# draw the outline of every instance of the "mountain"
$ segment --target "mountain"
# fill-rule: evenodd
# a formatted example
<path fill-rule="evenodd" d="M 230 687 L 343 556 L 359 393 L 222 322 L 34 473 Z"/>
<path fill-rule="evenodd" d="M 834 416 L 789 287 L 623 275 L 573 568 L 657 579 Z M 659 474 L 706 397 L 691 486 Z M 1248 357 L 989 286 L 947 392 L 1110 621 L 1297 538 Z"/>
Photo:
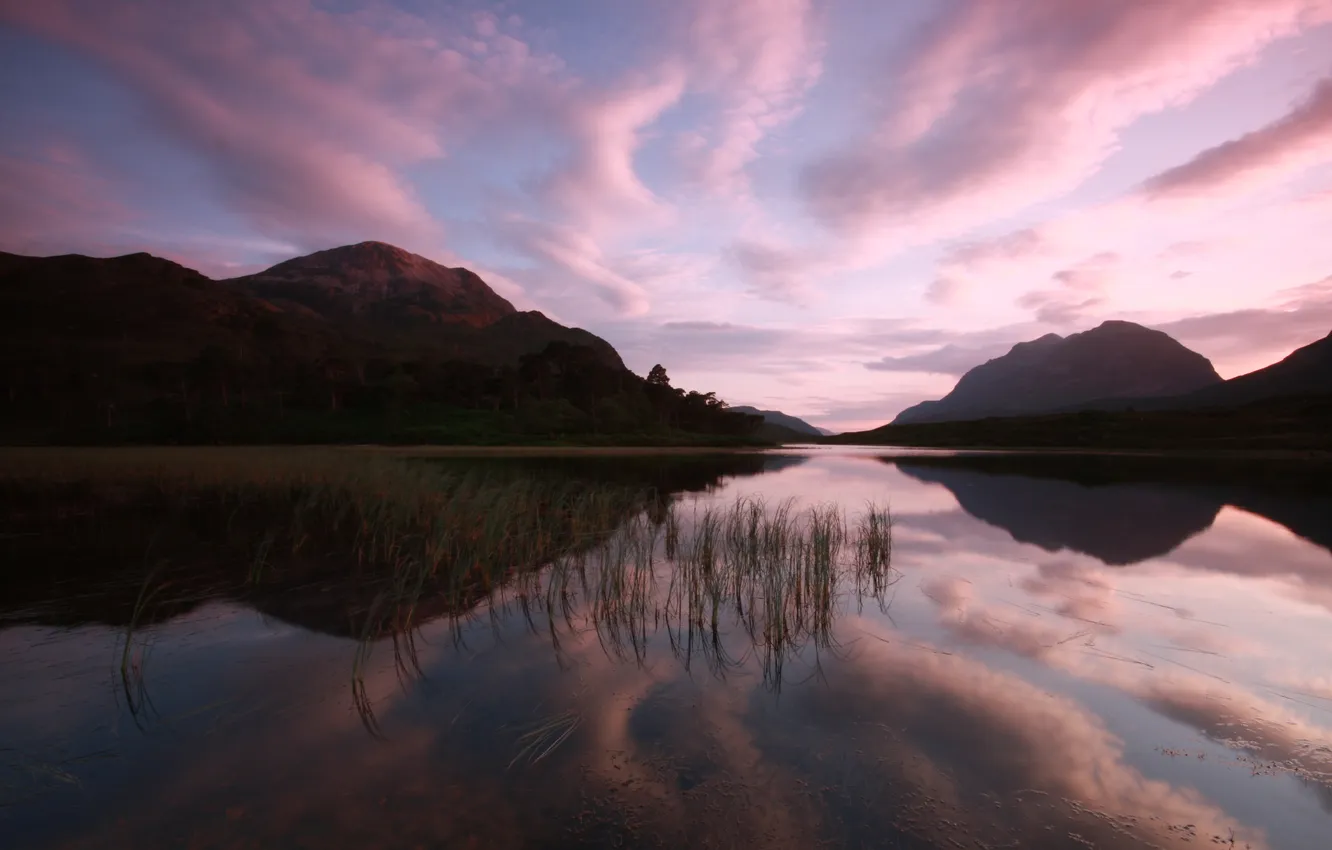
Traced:
<path fill-rule="evenodd" d="M 394 323 L 423 322 L 435 324 L 463 324 L 481 328 L 516 312 L 513 305 L 493 291 L 478 275 L 464 268 L 449 268 L 425 258 L 381 242 L 362 242 L 288 260 L 258 273 L 225 282 L 280 306 L 298 305 L 328 318 L 354 316 Z"/>
<path fill-rule="evenodd" d="M 49 358 L 65 361 L 91 359 L 110 366 L 110 359 L 187 361 L 210 343 L 234 347 L 251 337 L 259 327 L 279 326 L 291 337 L 318 336 L 326 323 L 308 317 L 285 315 L 281 308 L 243 292 L 221 285 L 188 267 L 144 253 L 103 259 L 72 255 L 38 258 L 0 252 L 0 348 L 8 364 L 24 364 L 36 371 L 55 365 Z"/>
<path fill-rule="evenodd" d="M 1064 338 L 1053 334 L 1015 345 L 1007 354 L 969 370 L 950 393 L 940 400 L 923 402 L 899 413 L 893 424 L 914 424 L 1042 414 L 1108 399 L 1182 395 L 1221 383 L 1221 379 L 1207 359 L 1183 346 L 1167 334 L 1125 321 L 1107 321 L 1096 328 Z"/>
<path fill-rule="evenodd" d="M 367 242 L 292 259 L 254 275 L 219 282 L 171 261 L 141 253 L 104 259 L 83 256 L 29 257 L 0 253 L 0 443 L 452 442 L 485 443 L 592 436 L 599 441 L 700 443 L 751 440 L 762 418 L 729 412 L 715 395 L 672 387 L 663 373 L 651 382 L 629 371 L 611 344 L 582 329 L 567 327 L 536 311 L 519 311 L 467 269 L 449 268 L 383 243 Z"/>
<path fill-rule="evenodd" d="M 626 368 L 612 345 L 585 330 L 563 326 L 537 311 L 520 312 L 467 268 L 450 268 L 391 245 L 372 241 L 326 250 L 285 261 L 258 273 L 222 282 L 292 313 L 314 315 L 395 347 L 429 348 L 446 357 L 495 366 L 516 363 L 522 355 L 536 352 L 556 341 L 592 348 L 609 367 Z"/>
<path fill-rule="evenodd" d="M 751 406 L 733 406 L 728 409 L 734 412 L 762 416 L 765 423 L 783 428 L 795 434 L 816 437 L 823 435 L 824 431 L 796 417 L 785 414 L 779 411 L 761 410 Z"/>
<path fill-rule="evenodd" d="M 1318 396 L 1332 394 L 1332 332 L 1327 337 L 1300 348 L 1275 364 L 1195 391 L 1175 396 L 1137 399 L 1105 399 L 1088 406 L 1100 410 L 1123 410 L 1129 407 L 1140 410 L 1178 410 L 1240 406 L 1277 398 L 1299 396 Z"/>
<path fill-rule="evenodd" d="M 1189 402 L 1199 406 L 1232 405 L 1281 396 L 1332 393 L 1332 332 L 1322 339 L 1298 349 L 1275 364 L 1226 381 L 1220 385 L 1195 392 L 1188 396 Z"/>
<path fill-rule="evenodd" d="M 563 326 L 536 311 L 518 311 L 467 269 L 451 269 L 384 243 L 369 242 L 298 257 L 251 276 L 218 282 L 172 261 L 141 253 L 103 259 L 77 255 L 29 257 L 0 252 L 0 329 L 20 360 L 39 350 L 75 349 L 93 351 L 111 346 L 132 360 L 157 359 L 188 361 L 209 345 L 261 348 L 275 336 L 309 351 L 338 349 L 340 355 L 424 355 L 492 366 L 515 365 L 523 355 L 538 352 L 554 341 L 591 348 L 606 365 L 623 370 L 624 364 L 612 345 L 585 330 Z"/>

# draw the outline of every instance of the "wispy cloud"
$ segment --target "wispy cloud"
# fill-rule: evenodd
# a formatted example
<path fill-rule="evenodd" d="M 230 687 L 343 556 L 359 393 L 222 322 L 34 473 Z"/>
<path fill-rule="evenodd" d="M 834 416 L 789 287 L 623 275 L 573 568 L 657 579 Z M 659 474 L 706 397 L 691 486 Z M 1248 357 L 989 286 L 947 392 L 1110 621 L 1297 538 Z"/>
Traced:
<path fill-rule="evenodd" d="M 426 4 L 396 0 L 240 0 L 228 4 L 105 0 L 2 1 L 6 118 L 0 128 L 0 247 L 36 253 L 153 251 L 222 277 L 333 244 L 376 238 L 482 274 L 509 299 L 603 334 L 643 368 L 660 361 L 729 398 L 805 400 L 803 408 L 882 421 L 912 401 L 946 392 L 951 378 L 1020 340 L 1126 317 L 1167 329 L 1229 370 L 1249 369 L 1326 333 L 1330 323 L 1321 296 L 1281 292 L 1332 270 L 1329 82 L 1316 54 L 1332 35 L 1332 0 L 1182 0 L 1156 3 L 968 0 L 855 8 L 814 0 L 608 4 L 602 16 L 580 15 L 555 3 L 527 21 L 503 3 Z"/>
<path fill-rule="evenodd" d="M 1142 116 L 1185 103 L 1239 67 L 1252 62 L 1266 45 L 1332 13 L 1323 0 L 1184 0 L 1168 3 L 1127 3 L 1105 0 L 1071 3 L 1049 0 L 1010 4 L 962 0 L 929 21 L 905 54 L 891 61 L 882 78 L 871 82 L 883 92 L 874 128 L 808 168 L 802 185 L 810 210 L 827 226 L 850 236 L 888 229 L 963 228 L 1014 212 L 1074 188 L 1114 152 L 1120 133 Z"/>
<path fill-rule="evenodd" d="M 1321 81 L 1306 100 L 1280 119 L 1260 129 L 1201 152 L 1185 163 L 1163 172 L 1148 180 L 1143 187 L 1145 194 L 1154 199 L 1211 194 L 1242 181 L 1291 173 L 1318 164 L 1332 162 L 1332 77 Z"/>

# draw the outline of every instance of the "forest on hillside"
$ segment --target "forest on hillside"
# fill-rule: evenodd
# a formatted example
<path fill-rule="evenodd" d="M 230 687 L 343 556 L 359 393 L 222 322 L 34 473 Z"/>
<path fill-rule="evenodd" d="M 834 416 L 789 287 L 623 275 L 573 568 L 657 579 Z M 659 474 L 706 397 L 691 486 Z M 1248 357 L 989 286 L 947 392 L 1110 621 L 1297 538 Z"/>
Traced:
<path fill-rule="evenodd" d="M 515 365 L 495 366 L 422 354 L 322 350 L 261 321 L 256 329 L 257 344 L 206 344 L 192 359 L 136 361 L 127 355 L 134 347 L 101 346 L 81 357 L 76 350 L 33 358 L 7 357 L 0 440 L 26 444 L 341 442 L 497 443 L 547 441 L 684 443 L 749 441 L 762 422 L 761 417 L 730 412 L 714 392 L 687 391 L 672 385 L 664 367 L 657 365 L 645 379 L 611 364 L 593 348 L 556 341 L 537 352 L 523 355 Z"/>

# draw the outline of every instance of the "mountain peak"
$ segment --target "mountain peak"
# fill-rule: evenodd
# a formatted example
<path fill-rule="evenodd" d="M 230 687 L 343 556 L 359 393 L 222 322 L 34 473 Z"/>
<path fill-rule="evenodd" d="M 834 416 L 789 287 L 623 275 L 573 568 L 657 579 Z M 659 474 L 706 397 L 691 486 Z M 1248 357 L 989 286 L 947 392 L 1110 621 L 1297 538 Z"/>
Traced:
<path fill-rule="evenodd" d="M 320 251 L 280 263 L 264 271 L 231 282 L 273 302 L 291 302 L 321 314 L 354 314 L 396 323 L 460 323 L 482 327 L 516 311 L 510 303 L 492 290 L 478 275 L 464 268 L 451 268 L 398 247 L 378 241 L 367 241 Z"/>
<path fill-rule="evenodd" d="M 424 260 L 427 259 L 394 245 L 379 241 L 370 240 L 348 245 L 340 246 L 316 252 L 306 257 L 326 256 L 350 259 L 363 258 L 367 259 L 378 258 L 392 259 L 401 261 Z"/>
<path fill-rule="evenodd" d="M 1160 331 L 1122 320 L 1110 320 L 1092 329 L 1063 337 L 1052 334 L 1013 346 L 1009 353 L 968 371 L 946 397 L 904 410 L 894 421 L 899 424 L 1041 414 L 1115 398 L 1171 396 L 1195 391 L 1222 382 L 1209 360 Z"/>
<path fill-rule="evenodd" d="M 1099 325 L 1087 332 L 1114 330 L 1126 330 L 1150 332 L 1155 332 L 1150 329 L 1140 324 L 1125 320 L 1113 319 L 1109 319 L 1104 321 Z"/>

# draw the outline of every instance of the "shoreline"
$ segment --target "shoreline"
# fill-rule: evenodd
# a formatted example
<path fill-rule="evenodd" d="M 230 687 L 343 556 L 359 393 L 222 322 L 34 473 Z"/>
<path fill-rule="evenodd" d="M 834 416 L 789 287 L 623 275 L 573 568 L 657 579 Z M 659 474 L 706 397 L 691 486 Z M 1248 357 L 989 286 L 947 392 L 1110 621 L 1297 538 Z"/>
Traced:
<path fill-rule="evenodd" d="M 850 450 L 849 454 L 865 455 L 872 452 L 888 456 L 920 454 L 963 455 L 1091 456 L 1102 457 L 1151 458 L 1170 460 L 1332 461 L 1332 451 L 1305 449 L 1210 449 L 1188 450 L 1154 449 L 1099 449 L 1079 447 L 912 446 L 839 443 L 806 443 L 763 446 L 623 446 L 570 445 L 566 446 L 500 445 L 414 445 L 365 443 L 361 444 L 275 444 L 195 445 L 135 444 L 92 446 L 0 446 L 0 458 L 18 456 L 116 453 L 120 452 L 187 453 L 266 452 L 278 451 L 302 453 L 320 451 L 375 454 L 412 457 L 532 457 L 623 456 L 791 453 L 835 453 L 840 450 Z"/>

